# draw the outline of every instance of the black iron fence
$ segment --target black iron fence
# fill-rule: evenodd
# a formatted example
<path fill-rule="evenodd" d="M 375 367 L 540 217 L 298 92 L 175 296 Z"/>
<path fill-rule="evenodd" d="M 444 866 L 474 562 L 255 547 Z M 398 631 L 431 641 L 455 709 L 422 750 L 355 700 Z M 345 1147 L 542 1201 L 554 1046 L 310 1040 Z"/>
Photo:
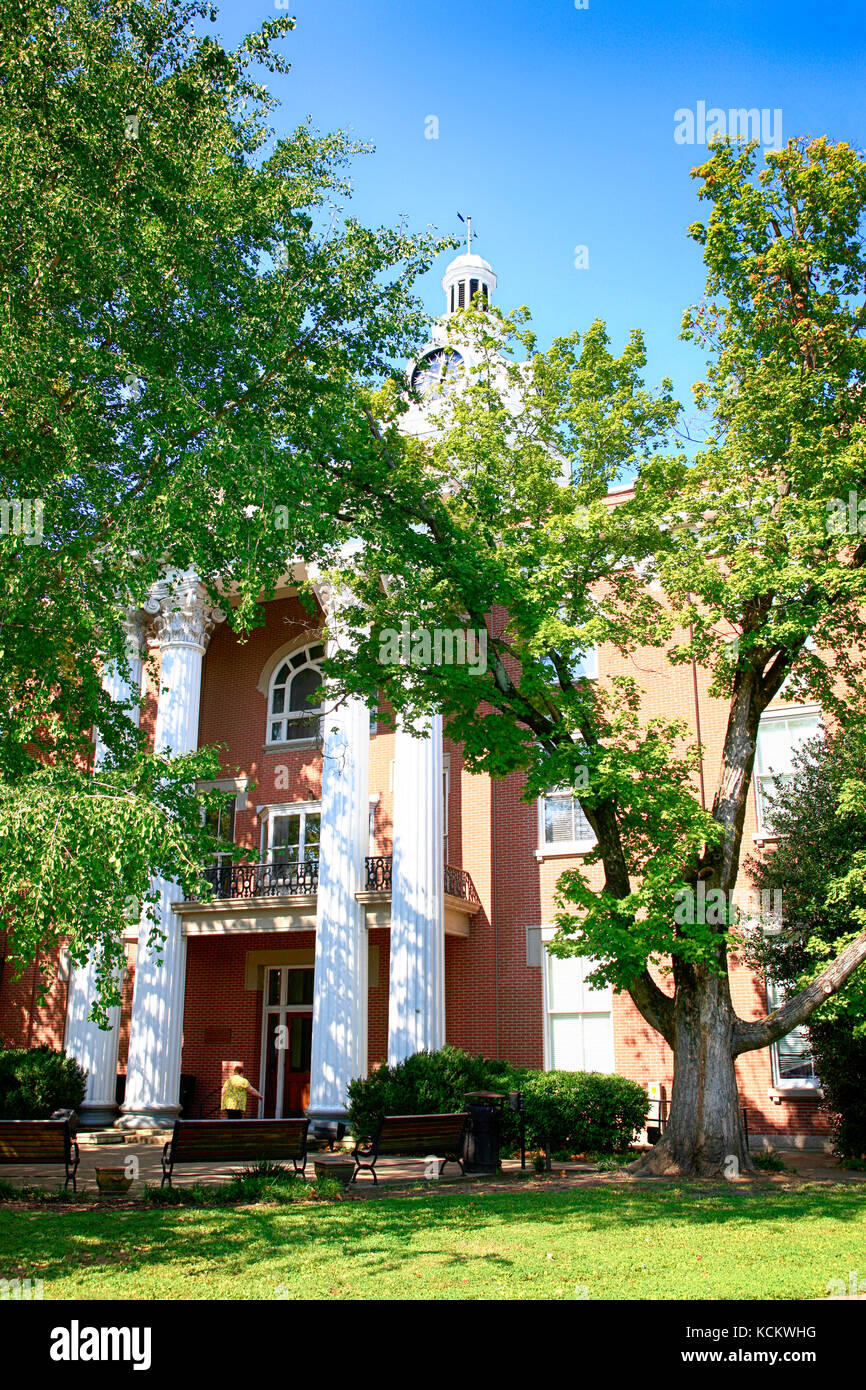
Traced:
<path fill-rule="evenodd" d="M 444 890 L 448 894 L 476 904 L 480 902 L 478 895 L 471 877 L 466 870 L 452 866 L 446 864 L 444 874 Z"/>
<path fill-rule="evenodd" d="M 276 864 L 230 864 L 209 866 L 203 870 L 203 877 L 210 885 L 216 899 L 236 899 L 298 895 L 315 895 L 318 889 L 319 861 L 309 859 L 298 863 Z M 365 859 L 365 886 L 368 891 L 390 892 L 392 888 L 392 856 L 370 856 Z M 444 892 L 471 903 L 480 903 L 470 875 L 466 870 L 446 864 L 444 872 Z"/>
<path fill-rule="evenodd" d="M 204 879 L 211 885 L 215 897 L 222 899 L 265 897 L 293 895 L 312 895 L 317 892 L 319 865 L 317 860 L 306 860 L 297 863 L 281 864 L 233 864 L 207 867 L 203 872 Z"/>
<path fill-rule="evenodd" d="M 392 856 L 372 856 L 366 858 L 366 879 L 365 886 L 368 891 L 391 891 L 392 885 Z"/>

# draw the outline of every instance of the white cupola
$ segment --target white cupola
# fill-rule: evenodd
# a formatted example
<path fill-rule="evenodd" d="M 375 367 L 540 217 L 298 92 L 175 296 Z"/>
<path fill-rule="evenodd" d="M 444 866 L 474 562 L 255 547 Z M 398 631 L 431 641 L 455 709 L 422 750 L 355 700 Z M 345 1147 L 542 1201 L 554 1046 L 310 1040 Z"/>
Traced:
<path fill-rule="evenodd" d="M 481 303 L 490 303 L 497 284 L 497 277 L 490 264 L 476 253 L 465 251 L 452 260 L 446 269 L 442 279 L 442 284 L 446 297 L 446 317 L 469 305 L 476 294 L 481 294 Z"/>

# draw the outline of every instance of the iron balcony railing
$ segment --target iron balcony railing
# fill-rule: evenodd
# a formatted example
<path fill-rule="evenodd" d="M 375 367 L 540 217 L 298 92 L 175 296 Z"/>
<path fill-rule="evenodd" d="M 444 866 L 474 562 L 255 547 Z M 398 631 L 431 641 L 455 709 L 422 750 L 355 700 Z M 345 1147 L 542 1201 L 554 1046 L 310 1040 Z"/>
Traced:
<path fill-rule="evenodd" d="M 444 866 L 444 889 L 445 893 L 475 904 L 481 903 L 468 871 L 449 865 Z M 392 891 L 392 856 L 377 856 L 366 858 L 366 890 L 371 891 Z"/>
<path fill-rule="evenodd" d="M 210 884 L 216 898 L 227 899 L 300 895 L 313 895 L 318 891 L 318 860 L 306 860 L 297 863 L 281 864 L 233 864 L 208 866 L 203 872 L 203 878 Z"/>
<path fill-rule="evenodd" d="M 369 891 L 392 891 L 392 856 L 373 856 L 366 859 L 366 877 L 365 888 Z"/>
<path fill-rule="evenodd" d="M 317 894 L 320 861 L 309 859 L 298 863 L 278 864 L 229 864 L 208 866 L 203 872 L 203 878 L 211 887 L 216 899 L 236 899 Z M 365 886 L 367 891 L 391 892 L 392 888 L 392 856 L 371 856 L 366 858 Z M 446 864 L 444 872 L 444 889 L 447 894 L 475 904 L 480 902 L 470 875 L 466 870 Z"/>
<path fill-rule="evenodd" d="M 444 887 L 445 893 L 475 904 L 481 904 L 470 874 L 464 869 L 446 865 L 444 872 Z"/>

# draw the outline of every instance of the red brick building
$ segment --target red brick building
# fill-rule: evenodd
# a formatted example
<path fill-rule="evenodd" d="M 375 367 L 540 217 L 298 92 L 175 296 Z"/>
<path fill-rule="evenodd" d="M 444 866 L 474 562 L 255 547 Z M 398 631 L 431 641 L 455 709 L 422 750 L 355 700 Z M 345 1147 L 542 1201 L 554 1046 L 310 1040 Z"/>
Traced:
<path fill-rule="evenodd" d="M 499 781 L 466 772 L 459 748 L 434 718 L 422 739 L 392 730 L 357 701 L 329 715 L 319 669 L 331 594 L 320 589 L 321 611 L 312 618 L 296 596 L 297 571 L 267 606 L 265 623 L 240 642 L 192 575 L 170 577 L 130 621 L 133 683 L 140 677 L 146 697 L 141 719 L 158 749 L 224 744 L 222 789 L 228 794 L 222 830 L 260 863 L 214 866 L 212 901 L 185 902 L 176 885 L 161 883 L 160 919 L 167 938 L 163 965 L 147 949 L 147 930 L 130 929 L 123 1003 L 106 1035 L 88 1023 L 90 973 L 71 970 L 62 959 L 44 1006 L 36 1002 L 34 972 L 0 981 L 0 1037 L 6 1047 L 65 1042 L 90 1072 L 85 1112 L 91 1122 L 147 1127 L 167 1122 L 182 1104 L 191 1116 L 217 1112 L 227 1067 L 239 1060 L 263 1096 L 262 1115 L 309 1112 L 327 1121 L 342 1113 L 346 1081 L 377 1063 L 445 1042 L 531 1067 L 617 1071 L 670 1096 L 672 1058 L 667 1046 L 625 996 L 586 987 L 584 961 L 555 961 L 543 948 L 554 922 L 554 889 L 560 872 L 581 862 L 593 839 L 577 800 L 555 789 L 537 803 L 524 800 L 518 775 Z M 737 1061 L 740 1089 L 753 1141 L 814 1146 L 825 1142 L 828 1124 L 819 1110 L 820 1089 L 799 1036 Z M 690 666 L 670 666 L 656 649 L 637 650 L 628 660 L 606 648 L 586 654 L 585 674 L 593 680 L 628 673 L 645 689 L 644 713 L 681 716 L 706 748 L 700 793 L 711 803 L 727 709 L 708 695 L 705 673 Z M 776 701 L 762 720 L 754 793 L 743 838 L 746 853 L 770 836 L 761 806 L 769 767 L 783 771 L 792 748 L 817 727 L 820 711 Z M 448 268 L 444 282 L 450 309 L 480 288 L 491 295 L 496 277 L 479 257 L 461 256 Z M 768 1006 L 763 982 L 733 962 L 734 1003 L 743 1017 L 762 1015 Z M 415 370 L 439 377 L 451 366 L 435 336 Z M 105 674 L 117 698 L 130 693 L 116 673 Z M 119 1112 L 115 1094 L 118 1075 L 126 1089 Z"/>

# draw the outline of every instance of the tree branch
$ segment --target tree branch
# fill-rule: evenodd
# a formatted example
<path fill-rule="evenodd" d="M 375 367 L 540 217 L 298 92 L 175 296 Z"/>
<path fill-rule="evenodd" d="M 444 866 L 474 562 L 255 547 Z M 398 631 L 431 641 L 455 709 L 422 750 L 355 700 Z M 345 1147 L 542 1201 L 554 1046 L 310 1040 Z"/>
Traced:
<path fill-rule="evenodd" d="M 673 1048 L 675 1040 L 675 1021 L 674 1000 L 662 990 L 654 980 L 646 968 L 645 971 L 628 985 L 628 992 L 643 1018 L 664 1037 L 665 1041 Z"/>
<path fill-rule="evenodd" d="M 781 1006 L 763 1019 L 752 1021 L 738 1020 L 734 1030 L 734 1055 L 768 1046 L 777 1041 L 805 1022 L 820 1003 L 838 990 L 866 958 L 866 931 L 859 936 L 814 980 Z"/>

